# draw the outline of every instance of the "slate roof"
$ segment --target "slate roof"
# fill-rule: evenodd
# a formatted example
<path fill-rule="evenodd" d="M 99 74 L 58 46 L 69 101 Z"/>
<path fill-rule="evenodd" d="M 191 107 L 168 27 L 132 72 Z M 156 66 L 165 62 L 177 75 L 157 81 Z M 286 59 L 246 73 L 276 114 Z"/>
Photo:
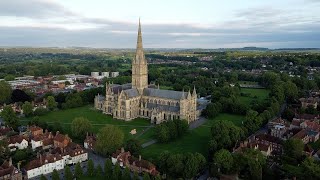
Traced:
<path fill-rule="evenodd" d="M 168 111 L 173 112 L 179 112 L 180 108 L 181 107 L 174 106 L 164 105 L 149 103 L 147 103 L 147 108 L 149 109 L 156 108 L 160 110 Z"/>
<path fill-rule="evenodd" d="M 143 95 L 146 96 L 157 97 L 169 99 L 179 100 L 183 97 L 186 98 L 188 93 L 180 91 L 164 90 L 160 89 L 146 88 L 143 91 Z"/>
<path fill-rule="evenodd" d="M 130 97 L 128 98 L 135 97 L 139 96 L 139 93 L 137 89 L 135 88 L 131 89 L 127 89 L 123 91 L 128 95 L 126 96 Z"/>
<path fill-rule="evenodd" d="M 117 84 L 112 84 L 111 87 L 113 92 L 115 93 L 119 93 L 123 90 L 131 89 L 132 88 L 132 84 L 130 83 L 121 85 Z"/>

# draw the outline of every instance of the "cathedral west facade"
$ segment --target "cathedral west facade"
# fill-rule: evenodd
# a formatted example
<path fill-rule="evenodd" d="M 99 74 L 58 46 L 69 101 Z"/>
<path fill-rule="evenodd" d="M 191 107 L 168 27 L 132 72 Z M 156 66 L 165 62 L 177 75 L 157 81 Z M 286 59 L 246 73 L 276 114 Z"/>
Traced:
<path fill-rule="evenodd" d="M 151 119 L 151 123 L 158 124 L 165 121 L 176 119 L 180 119 L 187 120 L 189 123 L 198 119 L 199 112 L 197 110 L 197 94 L 195 88 L 194 88 L 192 93 L 190 92 L 166 90 L 162 90 L 151 85 L 148 85 L 148 71 L 147 62 L 144 55 L 142 41 L 141 25 L 139 20 L 139 25 L 137 43 L 136 53 L 132 63 L 132 83 L 121 85 L 106 83 L 106 96 L 96 95 L 94 103 L 95 108 L 100 110 L 107 114 L 112 115 L 115 119 L 119 119 L 129 121 L 139 117 Z"/>

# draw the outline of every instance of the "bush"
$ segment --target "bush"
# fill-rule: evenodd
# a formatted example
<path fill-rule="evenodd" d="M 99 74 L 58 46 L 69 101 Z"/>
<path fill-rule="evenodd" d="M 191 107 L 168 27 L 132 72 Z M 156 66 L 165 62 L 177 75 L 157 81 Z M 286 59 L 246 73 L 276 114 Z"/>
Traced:
<path fill-rule="evenodd" d="M 49 113 L 49 110 L 45 108 L 40 107 L 38 108 L 34 111 L 34 115 L 37 116 L 42 116 Z"/>

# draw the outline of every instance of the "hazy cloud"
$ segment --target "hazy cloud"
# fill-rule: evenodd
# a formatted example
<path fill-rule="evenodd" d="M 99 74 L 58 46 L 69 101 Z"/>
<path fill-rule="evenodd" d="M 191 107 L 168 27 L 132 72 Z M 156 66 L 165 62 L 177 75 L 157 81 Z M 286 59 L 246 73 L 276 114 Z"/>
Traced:
<path fill-rule="evenodd" d="M 231 47 L 254 46 L 261 46 L 274 48 L 285 47 L 320 47 L 320 16 L 312 15 L 306 16 L 304 11 L 304 13 L 264 6 L 262 7 L 256 7 L 234 12 L 232 19 L 218 24 L 204 25 L 183 23 L 177 24 L 164 23 L 160 24 L 152 23 L 146 24 L 142 22 L 142 26 L 144 42 L 144 47 L 155 48 L 155 47 L 168 48 L 208 48 Z M 58 46 L 60 47 L 69 46 L 103 47 L 112 48 L 134 48 L 136 43 L 137 22 L 113 21 L 108 19 L 104 19 L 85 17 L 49 0 L 11 0 L 7 1 L 0 1 L 0 46 Z"/>

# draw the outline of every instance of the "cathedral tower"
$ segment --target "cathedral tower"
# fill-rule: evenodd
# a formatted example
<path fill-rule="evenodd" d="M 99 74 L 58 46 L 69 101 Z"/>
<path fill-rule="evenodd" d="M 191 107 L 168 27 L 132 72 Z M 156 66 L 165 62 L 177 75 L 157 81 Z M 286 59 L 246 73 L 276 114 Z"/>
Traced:
<path fill-rule="evenodd" d="M 148 75 L 147 62 L 145 58 L 143 50 L 142 39 L 141 29 L 140 18 L 139 20 L 139 24 L 138 33 L 137 44 L 136 53 L 134 58 L 132 62 L 132 85 L 133 89 L 134 87 L 138 89 L 139 93 L 141 94 L 143 93 L 143 89 L 148 87 Z"/>

